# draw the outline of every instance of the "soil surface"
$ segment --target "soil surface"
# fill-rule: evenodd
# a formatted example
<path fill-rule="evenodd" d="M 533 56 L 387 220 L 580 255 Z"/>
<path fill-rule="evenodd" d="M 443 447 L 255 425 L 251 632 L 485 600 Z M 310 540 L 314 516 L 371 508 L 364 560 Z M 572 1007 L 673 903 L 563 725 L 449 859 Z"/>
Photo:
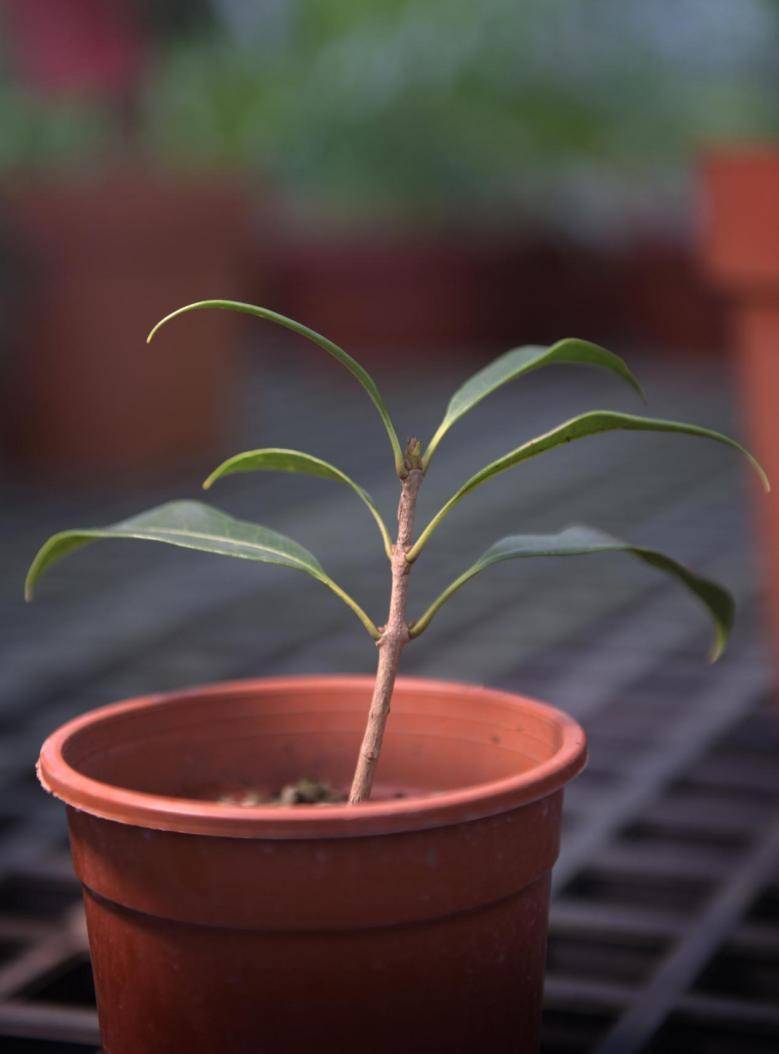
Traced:
<path fill-rule="evenodd" d="M 294 805 L 327 805 L 347 802 L 347 795 L 344 791 L 336 789 L 326 782 L 303 777 L 295 782 L 287 784 L 271 793 L 248 787 L 220 794 L 218 799 L 221 803 L 238 805 L 246 807 L 273 805 L 285 806 Z"/>
<path fill-rule="evenodd" d="M 228 790 L 222 790 L 213 796 L 220 803 L 250 807 L 274 805 L 282 806 L 347 804 L 348 792 L 323 781 L 303 777 L 274 791 L 243 786 Z M 401 799 L 408 796 L 405 791 L 397 790 L 390 793 L 376 793 L 373 800 Z"/>

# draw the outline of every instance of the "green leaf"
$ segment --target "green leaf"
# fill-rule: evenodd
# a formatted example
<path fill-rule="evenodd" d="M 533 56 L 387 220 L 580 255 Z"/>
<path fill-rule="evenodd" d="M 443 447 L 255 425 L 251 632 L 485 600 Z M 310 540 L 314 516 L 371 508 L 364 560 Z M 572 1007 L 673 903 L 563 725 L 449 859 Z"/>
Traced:
<path fill-rule="evenodd" d="M 711 655 L 712 662 L 716 660 L 724 649 L 732 626 L 734 615 L 734 603 L 729 593 L 716 583 L 698 575 L 669 557 L 655 550 L 634 546 L 597 529 L 581 526 L 572 526 L 556 534 L 536 535 L 513 535 L 502 538 L 492 546 L 439 596 L 410 630 L 412 637 L 418 636 L 424 630 L 443 603 L 471 578 L 492 565 L 506 560 L 531 557 L 586 555 L 605 552 L 622 552 L 630 554 L 650 565 L 673 576 L 688 588 L 705 606 L 715 623 L 715 640 Z"/>
<path fill-rule="evenodd" d="M 379 528 L 388 558 L 392 557 L 392 542 L 387 528 L 372 498 L 365 490 L 339 469 L 323 460 L 303 452 L 279 448 L 265 448 L 237 454 L 225 461 L 213 471 L 203 484 L 204 489 L 210 488 L 213 483 L 227 475 L 257 471 L 276 471 L 306 474 L 338 482 L 350 487 L 370 511 Z"/>
<path fill-rule="evenodd" d="M 452 396 L 443 419 L 429 444 L 423 460 L 423 466 L 427 467 L 439 443 L 448 430 L 463 416 L 487 396 L 505 384 L 544 366 L 556 364 L 582 364 L 609 370 L 622 378 L 646 401 L 641 386 L 622 358 L 598 345 L 574 338 L 566 338 L 548 347 L 540 346 L 527 346 L 514 349 L 497 358 L 467 380 Z"/>
<path fill-rule="evenodd" d="M 168 314 L 153 327 L 147 338 L 147 343 L 151 341 L 160 328 L 176 317 L 195 310 L 214 308 L 246 313 L 275 323 L 307 339 L 321 348 L 343 365 L 362 385 L 379 413 L 388 435 L 392 447 L 396 470 L 399 476 L 404 476 L 406 471 L 402 452 L 395 428 L 377 385 L 371 376 L 360 364 L 337 345 L 317 332 L 287 317 L 265 308 L 245 303 L 222 299 L 210 299 L 186 305 Z"/>
<path fill-rule="evenodd" d="M 374 639 L 380 637 L 377 628 L 361 607 L 328 576 L 316 558 L 305 548 L 284 535 L 262 526 L 236 519 L 203 503 L 188 501 L 177 501 L 164 504 L 111 526 L 97 528 L 69 530 L 53 535 L 39 550 L 28 572 L 25 587 L 26 599 L 31 600 L 35 586 L 43 571 L 56 561 L 87 544 L 99 540 L 118 538 L 158 541 L 180 547 L 243 559 L 275 564 L 306 572 L 338 595 L 354 612 Z"/>
<path fill-rule="evenodd" d="M 448 513 L 464 497 L 487 480 L 527 460 L 563 444 L 600 433 L 616 430 L 664 432 L 670 432 L 708 438 L 732 447 L 746 456 L 759 476 L 766 490 L 770 490 L 770 484 L 762 467 L 749 451 L 736 441 L 716 431 L 691 424 L 643 417 L 608 411 L 593 411 L 573 418 L 544 434 L 529 441 L 488 465 L 467 480 L 431 520 L 407 555 L 409 560 L 416 559 L 432 533 Z"/>

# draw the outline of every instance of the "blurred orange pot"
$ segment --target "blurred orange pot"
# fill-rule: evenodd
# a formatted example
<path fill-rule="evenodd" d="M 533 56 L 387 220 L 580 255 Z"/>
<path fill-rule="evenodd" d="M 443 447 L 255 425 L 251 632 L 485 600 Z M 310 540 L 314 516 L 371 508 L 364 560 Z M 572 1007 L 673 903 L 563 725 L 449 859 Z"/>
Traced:
<path fill-rule="evenodd" d="M 112 1054 L 168 1054 L 172 1051 L 295 1054 L 318 1049 L 385 1054 L 457 1051 L 461 1054 L 532 1054 L 537 1048 L 546 936 L 550 870 L 557 855 L 563 787 L 585 763 L 585 737 L 576 722 L 548 706 L 508 693 L 433 681 L 399 679 L 374 800 L 361 806 L 240 806 L 220 803 L 219 796 L 241 787 L 268 790 L 305 775 L 347 787 L 373 684 L 367 677 L 299 677 L 231 683 L 123 702 L 77 718 L 50 736 L 42 750 L 38 769 L 43 785 L 67 803 L 75 867 L 83 885 L 104 1048 Z"/>
<path fill-rule="evenodd" d="M 281 229 L 276 232 L 273 300 L 285 314 L 298 318 L 371 361 L 403 359 L 418 362 L 427 357 L 451 356 L 471 347 L 482 336 L 486 318 L 476 282 L 478 266 L 474 245 L 464 235 L 431 233 L 420 235 L 403 231 L 389 233 L 382 229 L 363 231 L 334 231 L 312 235 Z"/>
<path fill-rule="evenodd" d="M 149 348 L 144 336 L 155 321 L 180 304 L 227 290 L 233 295 L 242 283 L 243 242 L 248 227 L 247 208 L 239 191 L 226 181 L 207 184 L 150 177 L 147 172 L 124 171 L 60 183 L 36 182 L 3 187 L 0 198 L 10 214 L 23 271 L 22 301 L 14 312 L 8 407 L 3 423 L 4 444 L 14 464 L 51 476 L 106 477 L 116 470 L 157 474 L 216 451 L 228 420 L 235 377 L 235 319 L 227 312 L 210 312 L 192 324 L 186 319 Z"/>
<path fill-rule="evenodd" d="M 766 147 L 711 155 L 703 165 L 703 187 L 705 198 L 704 254 L 707 267 L 731 302 L 739 380 L 751 442 L 775 487 L 769 496 L 761 495 L 758 510 L 769 559 L 769 567 L 776 647 L 779 652 L 779 149 Z"/>

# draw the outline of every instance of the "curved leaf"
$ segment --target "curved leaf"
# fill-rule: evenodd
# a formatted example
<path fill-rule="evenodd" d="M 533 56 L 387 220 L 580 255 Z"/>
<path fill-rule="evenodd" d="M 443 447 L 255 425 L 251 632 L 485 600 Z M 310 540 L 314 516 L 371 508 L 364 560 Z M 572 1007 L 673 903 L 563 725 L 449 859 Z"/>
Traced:
<path fill-rule="evenodd" d="M 392 447 L 396 470 L 399 476 L 405 475 L 404 460 L 397 434 L 386 406 L 374 380 L 360 364 L 337 345 L 317 332 L 287 317 L 265 308 L 245 303 L 222 299 L 210 299 L 186 305 L 168 314 L 153 327 L 147 338 L 147 343 L 151 341 L 160 328 L 173 319 L 183 314 L 196 310 L 216 308 L 244 313 L 273 322 L 307 339 L 321 348 L 343 365 L 363 386 L 377 410 L 385 427 Z"/>
<path fill-rule="evenodd" d="M 423 467 L 427 467 L 440 441 L 453 424 L 473 408 L 488 395 L 507 383 L 544 366 L 556 364 L 582 364 L 609 370 L 622 378 L 646 401 L 641 386 L 622 358 L 598 345 L 574 338 L 565 338 L 548 347 L 531 345 L 510 350 L 490 363 L 467 380 L 452 396 L 443 419 L 427 447 L 423 460 Z"/>
<path fill-rule="evenodd" d="M 540 535 L 511 535 L 499 540 L 443 592 L 411 628 L 411 637 L 417 636 L 424 630 L 443 603 L 472 577 L 494 564 L 506 560 L 531 557 L 584 555 L 606 552 L 622 552 L 631 554 L 646 563 L 673 576 L 688 588 L 705 606 L 715 623 L 715 640 L 711 655 L 712 661 L 717 659 L 725 647 L 734 618 L 734 603 L 729 593 L 715 582 L 700 576 L 664 554 L 654 550 L 632 545 L 596 529 L 582 526 L 572 526 L 556 534 Z"/>
<path fill-rule="evenodd" d="M 116 524 L 100 528 L 68 530 L 54 535 L 40 548 L 29 570 L 25 585 L 25 597 L 30 601 L 35 586 L 43 571 L 56 561 L 83 546 L 97 540 L 120 538 L 157 541 L 185 548 L 250 560 L 281 565 L 307 573 L 333 591 L 351 608 L 374 639 L 380 637 L 377 628 L 361 607 L 328 576 L 316 558 L 305 548 L 286 536 L 267 528 L 234 518 L 205 504 L 191 501 L 177 501 L 164 504 Z"/>
<path fill-rule="evenodd" d="M 338 482 L 344 484 L 353 490 L 369 510 L 379 528 L 388 558 L 392 557 L 392 544 L 388 530 L 372 498 L 365 490 L 339 469 L 323 460 L 303 452 L 279 448 L 265 448 L 237 454 L 225 461 L 212 472 L 203 484 L 204 489 L 209 489 L 218 479 L 231 474 L 258 471 L 276 471 L 305 474 Z"/>
<path fill-rule="evenodd" d="M 711 429 L 684 423 L 643 417 L 608 411 L 592 411 L 573 418 L 544 434 L 529 441 L 488 465 L 467 480 L 432 519 L 408 554 L 408 559 L 413 561 L 417 557 L 432 533 L 451 509 L 464 497 L 484 482 L 498 474 L 557 446 L 600 433 L 616 430 L 664 432 L 670 432 L 708 438 L 732 447 L 745 455 L 759 476 L 766 490 L 770 490 L 770 484 L 762 467 L 750 452 L 735 440 Z"/>

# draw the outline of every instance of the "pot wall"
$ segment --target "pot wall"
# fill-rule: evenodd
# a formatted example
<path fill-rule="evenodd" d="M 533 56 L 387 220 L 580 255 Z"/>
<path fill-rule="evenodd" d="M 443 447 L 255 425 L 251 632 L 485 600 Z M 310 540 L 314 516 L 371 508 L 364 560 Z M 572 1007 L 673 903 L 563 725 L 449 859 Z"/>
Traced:
<path fill-rule="evenodd" d="M 76 868 L 82 880 L 104 1046 L 107 1054 L 154 1054 L 270 1051 L 289 1054 L 319 1049 L 345 1051 L 533 1052 L 537 1047 L 545 952 L 550 868 L 557 849 L 554 835 L 539 842 L 532 828 L 540 823 L 558 829 L 560 793 L 555 800 L 527 809 L 520 823 L 489 820 L 427 832 L 358 839 L 265 842 L 238 838 L 203 847 L 202 838 L 126 827 L 71 812 L 70 821 Z M 537 855 L 530 875 L 508 852 L 502 877 L 483 864 L 486 856 L 499 860 L 506 839 L 529 841 Z M 472 855 L 464 874 L 461 854 Z"/>
<path fill-rule="evenodd" d="M 370 678 L 294 678 L 241 683 L 121 704 L 76 720 L 46 742 L 39 767 L 44 784 L 68 802 L 74 862 L 84 889 L 104 1048 L 108 1054 L 171 1054 L 175 1051 L 296 1054 L 310 1049 L 529 1054 L 537 1049 L 545 951 L 550 871 L 558 850 L 563 785 L 584 763 L 584 737 L 575 723 L 548 707 L 509 694 L 434 682 L 400 680 L 378 775 L 378 800 L 356 807 L 238 807 L 214 801 L 225 788 L 291 780 L 304 774 L 347 785 L 370 697 Z"/>

